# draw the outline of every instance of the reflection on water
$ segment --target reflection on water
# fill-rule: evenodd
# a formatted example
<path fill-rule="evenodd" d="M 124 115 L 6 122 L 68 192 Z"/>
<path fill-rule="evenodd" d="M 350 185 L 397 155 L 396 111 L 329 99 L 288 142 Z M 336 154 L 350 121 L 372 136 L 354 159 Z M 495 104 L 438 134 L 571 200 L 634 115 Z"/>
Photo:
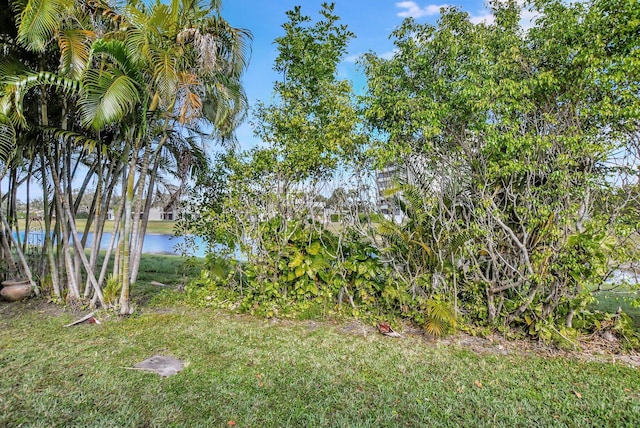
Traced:
<path fill-rule="evenodd" d="M 607 279 L 605 283 L 612 284 L 640 284 L 640 275 L 637 271 L 629 269 L 630 270 L 624 269 L 625 270 L 618 269 L 611 272 Z"/>

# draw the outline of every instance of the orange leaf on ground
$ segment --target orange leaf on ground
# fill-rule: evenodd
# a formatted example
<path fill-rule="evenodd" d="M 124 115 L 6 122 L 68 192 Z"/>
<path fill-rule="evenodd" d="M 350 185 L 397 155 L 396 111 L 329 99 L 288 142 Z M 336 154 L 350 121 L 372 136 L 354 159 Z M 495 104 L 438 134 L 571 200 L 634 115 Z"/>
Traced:
<path fill-rule="evenodd" d="M 235 426 L 236 424 L 237 423 L 233 420 L 229 420 L 227 423 L 228 426 Z"/>
<path fill-rule="evenodd" d="M 582 398 L 582 394 L 576 391 L 573 391 L 577 398 Z"/>
<path fill-rule="evenodd" d="M 392 331 L 391 326 L 387 323 L 380 323 L 378 326 L 379 331 L 384 334 L 384 333 L 388 333 Z"/>
<path fill-rule="evenodd" d="M 483 387 L 482 383 L 478 380 L 477 381 L 476 379 L 475 384 L 478 388 L 482 388 Z"/>

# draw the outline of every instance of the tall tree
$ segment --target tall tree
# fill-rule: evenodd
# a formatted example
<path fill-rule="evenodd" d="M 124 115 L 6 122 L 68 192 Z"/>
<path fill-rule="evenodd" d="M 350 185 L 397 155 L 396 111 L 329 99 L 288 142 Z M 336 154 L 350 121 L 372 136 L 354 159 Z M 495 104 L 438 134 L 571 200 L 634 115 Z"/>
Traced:
<path fill-rule="evenodd" d="M 297 180 L 326 178 L 336 167 L 341 159 L 348 158 L 361 141 L 355 132 L 357 117 L 352 98 L 351 84 L 345 79 L 337 79 L 337 68 L 341 59 L 346 53 L 349 40 L 355 36 L 344 24 L 338 24 L 340 18 L 334 13 L 334 4 L 323 3 L 320 11 L 321 19 L 310 26 L 311 18 L 302 14 L 300 6 L 287 12 L 288 22 L 283 25 L 285 35 L 276 39 L 278 54 L 273 69 L 283 77 L 273 87 L 275 101 L 272 105 L 259 104 L 256 111 L 256 134 L 275 149 L 282 160 L 280 173 Z"/>
<path fill-rule="evenodd" d="M 51 1 L 30 0 L 17 3 L 18 23 L 17 39 L 28 49 L 37 53 L 46 53 L 56 41 L 59 52 L 59 68 L 37 70 L 5 68 L 2 96 L 3 122 L 26 127 L 23 104 L 24 94 L 52 86 L 66 91 L 74 97 L 65 97 L 52 131 L 51 114 L 46 107 L 47 97 L 41 96 L 39 129 L 43 138 L 42 164 L 50 167 L 42 176 L 45 190 L 47 178 L 52 180 L 55 191 L 54 208 L 57 212 L 56 228 L 62 230 L 59 242 L 66 243 L 70 235 L 76 248 L 75 255 L 86 271 L 99 298 L 100 288 L 92 272 L 92 262 L 87 261 L 75 227 L 73 195 L 70 189 L 76 168 L 71 162 L 72 156 L 76 156 L 76 163 L 91 159 L 105 164 L 94 164 L 92 171 L 111 170 L 112 182 L 106 186 L 104 196 L 110 197 L 119 174 L 124 183 L 120 261 L 116 265 L 123 285 L 120 305 L 122 313 L 130 313 L 129 287 L 132 277 L 128 264 L 138 262 L 141 250 L 140 225 L 144 194 L 152 198 L 153 188 L 145 192 L 147 176 L 159 169 L 150 167 L 175 127 L 188 126 L 207 120 L 215 138 L 230 138 L 235 126 L 246 111 L 246 101 L 239 79 L 247 64 L 250 33 L 230 26 L 220 15 L 220 3 L 216 1 L 207 5 L 201 2 L 173 0 L 170 4 L 132 1 L 112 7 L 107 2 Z M 98 133 L 112 145 L 117 145 L 121 157 L 87 156 L 96 146 L 94 136 Z M 79 273 L 67 251 L 58 251 L 62 254 L 73 296 L 77 295 Z M 72 155 L 70 142 L 83 143 L 87 149 Z M 126 163 L 126 168 L 108 166 L 113 161 Z M 110 151 L 103 145 L 101 154 Z"/>
<path fill-rule="evenodd" d="M 638 2 L 624 2 L 624 7 L 614 9 L 611 2 L 599 0 L 568 5 L 558 0 L 534 2 L 540 14 L 534 27 L 526 31 L 519 27 L 520 7 L 514 2 L 494 3 L 495 24 L 471 24 L 468 14 L 454 8 L 446 8 L 435 27 L 408 20 L 392 34 L 398 51 L 390 61 L 370 55 L 363 61 L 368 78 L 366 120 L 381 138 L 381 162 L 403 163 L 407 158 L 414 167 L 412 195 L 419 194 L 420 224 L 429 226 L 421 239 L 410 233 L 411 240 L 425 244 L 415 257 L 446 258 L 430 266 L 440 269 L 452 252 L 439 252 L 439 246 L 464 247 L 453 265 L 462 267 L 455 273 L 463 286 L 459 296 L 471 305 L 479 301 L 485 306 L 476 306 L 476 316 L 492 322 L 525 322 L 533 331 L 541 331 L 550 319 L 570 324 L 575 310 L 585 301 L 586 285 L 601 281 L 611 255 L 609 237 L 615 233 L 611 217 L 598 216 L 594 211 L 594 194 L 610 186 L 606 178 L 617 172 L 607 162 L 613 152 L 625 146 L 628 133 L 637 133 L 637 64 L 623 56 L 638 56 L 628 46 L 638 42 Z M 429 288 L 442 286 L 436 281 L 424 281 L 423 286 Z M 615 31 L 605 30 L 606 23 L 615 24 Z"/>
<path fill-rule="evenodd" d="M 213 234 L 210 230 L 196 231 L 207 238 L 228 244 L 231 254 L 238 247 L 243 249 L 249 259 L 245 267 L 252 272 L 248 274 L 256 294 L 265 297 L 294 291 L 304 280 L 300 277 L 304 269 L 297 265 L 298 277 L 286 269 L 295 246 L 292 241 L 310 243 L 320 235 L 326 237 L 323 224 L 314 213 L 317 209 L 314 199 L 322 185 L 334 177 L 341 167 L 355 165 L 364 139 L 358 131 L 358 119 L 352 88 L 348 81 L 338 77 L 338 68 L 353 35 L 334 12 L 334 4 L 323 3 L 316 20 L 303 14 L 299 6 L 287 12 L 287 21 L 282 25 L 284 34 L 275 41 L 278 53 L 273 69 L 282 76 L 274 85 L 272 103 L 259 103 L 254 118 L 254 131 L 266 145 L 250 151 L 223 157 L 220 163 L 220 175 L 229 180 L 227 188 L 220 193 L 218 176 L 211 180 L 212 193 L 221 197 L 208 199 L 199 211 L 203 214 L 197 221 L 200 227 L 214 227 L 218 234 Z M 328 283 L 310 281 L 308 292 L 330 294 Z M 316 265 L 308 272 L 308 278 L 315 278 L 318 269 Z M 328 265 L 328 258 L 317 256 L 318 263 Z M 299 288 L 300 296 L 306 292 Z"/>

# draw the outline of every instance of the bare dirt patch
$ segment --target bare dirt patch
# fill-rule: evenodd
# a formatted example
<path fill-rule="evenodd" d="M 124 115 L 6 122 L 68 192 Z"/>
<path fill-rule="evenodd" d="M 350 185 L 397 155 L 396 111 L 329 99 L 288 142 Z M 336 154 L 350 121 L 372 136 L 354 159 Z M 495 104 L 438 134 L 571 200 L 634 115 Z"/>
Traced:
<path fill-rule="evenodd" d="M 17 316 L 29 312 L 37 312 L 49 316 L 55 317 L 67 313 L 73 314 L 78 312 L 77 310 L 68 306 L 57 305 L 42 299 L 35 298 L 17 302 L 7 302 L 0 299 L 0 317 L 8 317 Z"/>
<path fill-rule="evenodd" d="M 547 358 L 565 358 L 605 363 L 618 363 L 637 368 L 640 367 L 640 352 L 624 350 L 619 339 L 611 335 L 603 334 L 586 335 L 581 337 L 576 341 L 574 349 L 561 349 L 554 345 L 535 340 L 525 339 L 510 339 L 498 334 L 482 337 L 475 336 L 462 332 L 443 338 L 436 338 L 427 334 L 424 330 L 411 325 L 404 325 L 401 331 L 402 337 L 422 340 L 434 345 L 445 346 L 454 346 L 480 354 L 535 356 Z M 338 330 L 344 333 L 365 336 L 378 333 L 374 327 L 363 323 L 358 320 L 352 320 L 343 324 Z M 390 340 L 403 340 L 403 338 Z"/>

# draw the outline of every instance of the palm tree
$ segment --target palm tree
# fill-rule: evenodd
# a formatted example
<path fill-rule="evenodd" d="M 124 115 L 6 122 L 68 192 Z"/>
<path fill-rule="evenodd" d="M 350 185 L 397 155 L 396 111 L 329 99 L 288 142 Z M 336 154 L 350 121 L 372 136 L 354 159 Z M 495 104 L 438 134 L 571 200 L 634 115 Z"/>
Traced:
<path fill-rule="evenodd" d="M 228 140 L 246 111 L 246 100 L 240 84 L 240 77 L 248 62 L 250 32 L 231 27 L 220 15 L 220 4 L 217 0 L 207 3 L 190 0 L 173 0 L 169 5 L 157 1 L 151 5 L 133 0 L 120 8 L 111 8 L 108 3 L 94 0 L 90 2 L 69 0 L 25 0 L 17 2 L 17 41 L 40 58 L 34 68 L 14 61 L 11 71 L 2 63 L 4 77 L 0 85 L 0 126 L 8 131 L 0 142 L 0 154 L 11 149 L 16 129 L 26 129 L 25 104 L 30 105 L 32 99 L 25 100 L 25 94 L 37 94 L 40 115 L 37 124 L 43 144 L 40 157 L 43 188 L 54 187 L 53 208 L 48 211 L 57 215 L 58 244 L 64 259 L 49 260 L 52 273 L 57 265 L 66 271 L 72 297 L 79 297 L 79 266 L 83 265 L 93 285 L 95 296 L 102 302 L 100 287 L 93 274 L 94 257 L 89 263 L 77 234 L 71 193 L 73 173 L 72 156 L 78 164 L 93 159 L 104 164 L 94 164 L 93 171 L 99 171 L 107 165 L 107 157 L 89 155 L 98 145 L 96 135 L 107 131 L 112 136 L 110 144 L 119 146 L 120 159 L 127 167 L 112 169 L 122 172 L 123 191 L 122 228 L 117 274 L 122 284 L 120 313 L 130 313 L 129 292 L 131 279 L 135 280 L 129 269 L 129 262 L 138 263 L 141 249 L 140 231 L 144 230 L 146 218 L 141 221 L 139 213 L 143 212 L 143 194 L 152 195 L 158 158 L 165 144 L 180 140 L 170 137 L 176 127 L 196 126 L 203 120 L 213 128 L 212 135 L 222 141 Z M 59 116 L 52 115 L 48 108 L 48 87 L 62 89 L 74 97 L 62 97 Z M 74 263 L 64 246 L 69 244 L 69 235 L 76 249 Z M 54 42 L 58 46 L 59 56 L 56 62 L 42 60 L 51 57 Z M 113 189 L 114 180 L 104 188 Z M 79 143 L 82 151 L 72 151 Z"/>
<path fill-rule="evenodd" d="M 158 2 L 150 6 L 133 0 L 122 11 L 122 21 L 130 24 L 126 29 L 107 33 L 93 44 L 93 59 L 102 66 L 89 69 L 85 74 L 85 92 L 80 105 L 85 124 L 99 129 L 126 118 L 125 152 L 130 155 L 124 190 L 123 228 L 120 245 L 119 277 L 122 283 L 120 305 L 122 313 L 129 313 L 129 292 L 131 279 L 135 280 L 141 249 L 140 231 L 144 229 L 147 217 L 141 219 L 147 174 L 158 169 L 149 167 L 155 154 L 159 153 L 176 126 L 189 126 L 200 120 L 208 120 L 219 138 L 228 138 L 246 109 L 246 100 L 240 84 L 240 77 L 247 64 L 249 32 L 231 27 L 219 14 L 220 3 L 214 1 L 206 8 L 199 2 L 184 0 L 173 0 L 169 6 Z M 147 189 L 147 198 L 153 194 L 153 189 Z M 150 182 L 155 184 L 155 177 L 151 176 Z"/>
<path fill-rule="evenodd" d="M 73 119 L 76 108 L 73 98 L 65 95 L 77 94 L 81 88 L 79 80 L 87 66 L 92 43 L 96 36 L 95 28 L 101 15 L 87 7 L 85 2 L 69 0 L 30 0 L 14 2 L 16 15 L 16 42 L 34 57 L 30 62 L 16 60 L 4 64 L 13 66 L 13 72 L 4 74 L 8 77 L 3 83 L 3 99 L 9 108 L 11 122 L 20 129 L 21 136 L 28 129 L 35 133 L 41 167 L 40 177 L 47 212 L 45 216 L 45 246 L 49 262 L 49 269 L 55 293 L 61 296 L 60 283 L 68 284 L 67 298 L 80 299 L 79 282 L 81 265 L 83 265 L 98 298 L 102 301 L 100 290 L 84 253 L 84 248 L 75 229 L 75 216 L 71 196 L 73 172 L 86 154 L 85 150 L 77 150 L 77 141 L 95 143 L 91 134 L 74 132 L 77 126 Z M 29 122 L 24 113 L 27 106 L 38 112 Z M 64 90 L 63 97 L 52 97 L 53 87 Z M 48 191 L 51 187 L 54 198 L 49 202 Z M 70 245 L 75 247 L 74 257 L 68 250 Z M 56 220 L 54 229 L 51 220 L 54 212 Z M 64 281 L 59 273 L 63 271 L 67 273 Z M 54 240 L 59 249 L 56 253 L 53 248 Z M 51 240 L 52 227 L 55 235 Z"/>

